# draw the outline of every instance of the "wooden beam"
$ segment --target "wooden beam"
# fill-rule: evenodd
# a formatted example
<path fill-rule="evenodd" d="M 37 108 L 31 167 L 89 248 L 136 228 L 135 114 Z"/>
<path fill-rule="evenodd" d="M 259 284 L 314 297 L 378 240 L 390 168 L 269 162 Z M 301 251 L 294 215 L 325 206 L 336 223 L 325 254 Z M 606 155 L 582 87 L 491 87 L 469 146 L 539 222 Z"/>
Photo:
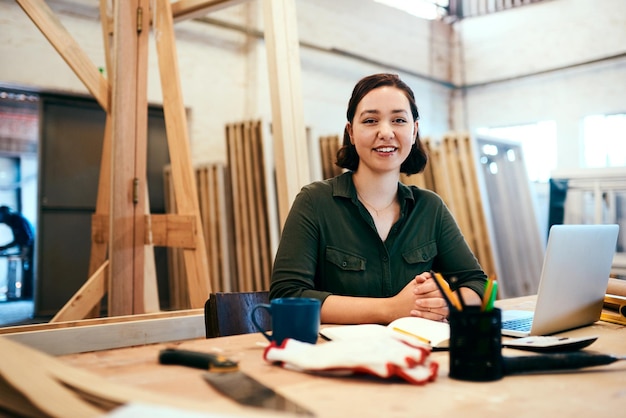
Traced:
<path fill-rule="evenodd" d="M 62 355 L 124 347 L 201 338 L 205 338 L 204 313 L 202 309 L 195 309 L 163 313 L 134 315 L 111 318 L 102 318 L 47 324 L 0 328 L 1 338 L 7 338 L 19 343 L 24 344 L 52 355 Z"/>
<path fill-rule="evenodd" d="M 147 179 L 148 119 L 148 58 L 151 18 L 151 0 L 138 0 L 138 10 L 136 14 L 136 37 L 137 41 L 135 87 L 137 92 L 135 106 L 135 143 L 134 180 L 135 188 L 133 189 L 134 221 L 134 236 L 133 313 L 145 313 L 146 282 L 156 282 L 155 274 L 155 270 L 146 270 L 146 254 L 153 261 L 153 248 L 145 244 L 145 216 L 150 213 Z"/>
<path fill-rule="evenodd" d="M 143 292 L 142 292 L 144 312 L 160 312 L 160 302 L 158 294 L 158 286 L 157 273 L 154 250 L 154 244 L 149 241 L 144 241 L 144 270 Z M 145 209 L 144 213 L 146 218 L 150 216 L 149 194 L 147 184 L 146 184 L 144 196 L 145 198 Z M 151 231 L 150 226 L 146 221 L 144 234 L 147 235 Z"/>
<path fill-rule="evenodd" d="M 106 66 L 106 74 L 111 74 L 113 66 L 112 64 L 113 54 L 112 48 L 113 40 L 113 25 L 112 0 L 100 0 L 99 9 L 100 13 L 102 36 L 103 34 L 103 43 Z"/>
<path fill-rule="evenodd" d="M 194 216 L 195 220 L 196 248 L 183 250 L 190 298 L 191 308 L 202 308 L 208 298 L 211 290 L 206 248 L 202 230 L 195 175 L 192 164 L 189 142 L 188 130 L 180 80 L 171 6 L 169 0 L 156 0 L 156 9 L 154 25 L 155 35 L 163 97 L 165 121 L 171 165 L 171 173 L 175 196 L 177 213 Z"/>
<path fill-rule="evenodd" d="M 148 26 L 138 26 L 148 19 L 149 7 L 147 0 L 117 0 L 114 5 L 114 46 L 112 110 L 113 125 L 112 134 L 111 169 L 111 201 L 110 210 L 111 218 L 109 240 L 110 273 L 108 298 L 109 306 L 108 312 L 110 316 L 125 315 L 142 312 L 142 289 L 136 289 L 143 280 L 144 234 L 139 238 L 135 236 L 139 224 L 142 231 L 144 223 L 143 194 L 139 194 L 138 190 L 145 185 L 145 171 L 137 170 L 137 167 L 145 166 L 146 152 L 146 139 L 139 136 L 145 135 L 146 128 L 139 125 L 146 123 L 147 114 L 146 83 L 147 74 L 143 73 L 146 68 L 147 48 L 140 44 L 147 41 Z M 142 8 L 144 17 L 140 18 Z"/>
<path fill-rule="evenodd" d="M 174 247 L 178 248 L 197 249 L 197 237 L 202 234 L 195 230 L 196 226 L 195 217 L 191 215 L 180 215 L 170 214 L 156 215 L 146 216 L 146 233 L 150 227 L 151 233 L 146 236 L 146 243 L 156 246 Z"/>
<path fill-rule="evenodd" d="M 43 0 L 15 0 L 66 62 L 105 111 L 109 110 L 110 87 L 108 82 L 92 62 L 65 28 L 57 17 L 49 7 Z"/>
<path fill-rule="evenodd" d="M 107 280 L 109 263 L 107 260 L 83 285 L 54 317 L 50 321 L 50 323 L 83 319 L 87 317 L 94 307 L 97 307 L 107 291 Z"/>
<path fill-rule="evenodd" d="M 197 17 L 203 16 L 209 13 L 228 7 L 249 1 L 250 0 L 179 0 L 171 4 L 172 14 L 175 21 L 188 20 Z"/>
<path fill-rule="evenodd" d="M 100 166 L 100 174 L 98 184 L 98 189 L 95 212 L 92 216 L 91 241 L 91 246 L 88 273 L 88 277 L 92 277 L 107 259 L 109 238 L 109 221 L 110 205 L 111 169 L 112 117 L 109 111 L 106 118 Z M 82 316 L 84 318 L 100 316 L 100 306 L 95 305 L 89 315 Z"/>
<path fill-rule="evenodd" d="M 304 121 L 301 88 L 300 61 L 297 28 L 297 16 L 295 8 L 295 0 L 264 0 L 264 21 L 272 111 L 272 126 L 277 184 L 279 216 L 281 229 L 296 195 L 304 185 L 310 182 L 308 151 Z"/>

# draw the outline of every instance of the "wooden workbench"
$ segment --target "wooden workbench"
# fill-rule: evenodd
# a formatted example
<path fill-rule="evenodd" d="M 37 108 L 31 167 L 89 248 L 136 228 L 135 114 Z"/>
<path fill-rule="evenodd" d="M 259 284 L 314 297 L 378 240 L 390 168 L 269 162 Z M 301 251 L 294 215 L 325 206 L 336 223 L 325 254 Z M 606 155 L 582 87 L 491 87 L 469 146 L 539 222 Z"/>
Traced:
<path fill-rule="evenodd" d="M 448 378 L 448 352 L 435 352 L 431 354 L 440 364 L 437 381 L 421 386 L 410 385 L 401 381 L 388 381 L 365 377 L 351 377 L 335 378 L 310 375 L 283 369 L 265 362 L 262 358 L 264 339 L 259 333 L 238 336 L 209 339 L 198 339 L 179 342 L 67 355 L 58 357 L 65 363 L 90 372 L 117 383 L 141 388 L 215 406 L 216 410 L 249 414 L 255 411 L 237 405 L 214 391 L 201 377 L 203 371 L 177 366 L 162 366 L 157 363 L 158 351 L 166 346 L 220 353 L 239 361 L 243 371 L 322 417 L 372 417 L 461 416 L 465 418 L 495 416 L 522 417 L 551 416 L 567 417 L 621 415 L 626 408 L 626 362 L 616 362 L 611 365 L 557 373 L 508 376 L 499 381 L 484 383 L 459 381 Z M 583 336 L 596 335 L 600 338 L 586 350 L 626 356 L 626 331 L 623 325 L 599 322 L 591 326 L 563 333 L 569 336 Z M 532 308 L 534 299 L 527 297 L 498 302 L 499 307 Z M 505 348 L 504 355 L 521 355 L 525 352 Z"/>

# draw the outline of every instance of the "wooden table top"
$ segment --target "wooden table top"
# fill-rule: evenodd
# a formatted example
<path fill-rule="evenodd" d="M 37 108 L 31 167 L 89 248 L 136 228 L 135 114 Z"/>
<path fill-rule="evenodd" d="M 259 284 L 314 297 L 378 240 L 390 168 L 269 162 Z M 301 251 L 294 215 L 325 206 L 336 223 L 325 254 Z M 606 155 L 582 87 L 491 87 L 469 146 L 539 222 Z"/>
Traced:
<path fill-rule="evenodd" d="M 507 376 L 495 382 L 468 382 L 448 378 L 448 352 L 434 352 L 430 355 L 440 364 L 437 381 L 421 386 L 413 385 L 397 380 L 392 381 L 367 377 L 326 377 L 291 371 L 265 362 L 262 357 L 265 340 L 260 333 L 210 339 L 201 339 L 60 356 L 63 362 L 103 377 L 114 382 L 201 402 L 215 406 L 216 410 L 237 414 L 256 414 L 257 410 L 240 406 L 216 392 L 202 378 L 202 370 L 158 364 L 158 353 L 164 346 L 222 354 L 238 361 L 242 371 L 310 410 L 319 417 L 346 416 L 372 417 L 445 416 L 481 417 L 506 415 L 516 417 L 557 416 L 561 417 L 598 416 L 603 413 L 621 415 L 626 409 L 626 362 L 619 361 L 610 365 L 563 372 Z M 562 333 L 568 336 L 600 336 L 586 351 L 626 356 L 626 331 L 624 326 L 605 322 L 597 322 L 591 326 Z M 534 299 L 520 298 L 509 301 L 498 301 L 499 306 L 532 309 Z M 504 349 L 503 355 L 528 355 L 520 350 Z M 258 410 L 260 415 L 267 416 L 267 411 Z"/>

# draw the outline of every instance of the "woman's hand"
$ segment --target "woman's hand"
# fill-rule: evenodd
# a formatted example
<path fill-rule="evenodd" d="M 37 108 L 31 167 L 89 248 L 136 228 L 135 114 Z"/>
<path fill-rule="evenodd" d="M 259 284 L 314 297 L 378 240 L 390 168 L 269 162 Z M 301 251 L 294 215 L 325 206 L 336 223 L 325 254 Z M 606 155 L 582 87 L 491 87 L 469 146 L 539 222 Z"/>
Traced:
<path fill-rule="evenodd" d="M 447 303 L 433 278 L 428 271 L 414 277 L 414 286 L 413 290 L 415 298 L 415 308 L 409 313 L 413 316 L 416 316 L 438 321 L 447 321 L 449 310 Z"/>

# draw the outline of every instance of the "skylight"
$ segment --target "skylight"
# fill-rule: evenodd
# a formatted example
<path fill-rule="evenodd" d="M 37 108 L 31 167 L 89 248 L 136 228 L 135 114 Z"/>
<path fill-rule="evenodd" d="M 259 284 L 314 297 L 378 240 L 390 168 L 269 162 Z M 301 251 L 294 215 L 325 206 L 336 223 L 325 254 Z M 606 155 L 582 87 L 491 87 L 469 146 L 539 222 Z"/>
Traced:
<path fill-rule="evenodd" d="M 402 10 L 408 13 L 421 18 L 432 20 L 440 19 L 447 14 L 447 8 L 449 5 L 449 0 L 429 1 L 430 0 L 373 0 L 379 3 Z"/>

